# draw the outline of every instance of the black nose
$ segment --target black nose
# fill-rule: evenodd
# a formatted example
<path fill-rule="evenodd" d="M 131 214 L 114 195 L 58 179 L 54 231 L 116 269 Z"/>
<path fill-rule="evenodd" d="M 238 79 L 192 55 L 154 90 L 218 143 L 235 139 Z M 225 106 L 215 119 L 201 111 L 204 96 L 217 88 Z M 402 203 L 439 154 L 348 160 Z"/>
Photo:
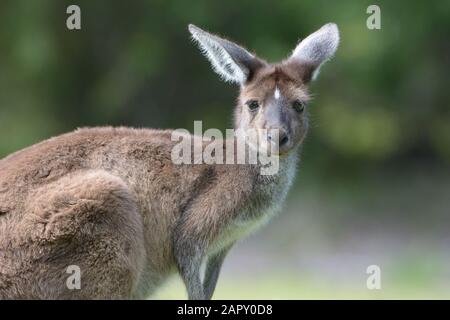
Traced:
<path fill-rule="evenodd" d="M 283 147 L 285 145 L 289 142 L 289 137 L 286 132 L 282 131 L 281 133 L 280 131 L 279 142 L 279 147 Z"/>

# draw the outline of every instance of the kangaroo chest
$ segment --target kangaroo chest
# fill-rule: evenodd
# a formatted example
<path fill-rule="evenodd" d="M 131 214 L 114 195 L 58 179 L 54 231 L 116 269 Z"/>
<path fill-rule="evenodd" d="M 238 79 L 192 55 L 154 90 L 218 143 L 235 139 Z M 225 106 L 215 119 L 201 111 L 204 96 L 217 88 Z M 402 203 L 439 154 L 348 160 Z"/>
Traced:
<path fill-rule="evenodd" d="M 266 224 L 281 208 L 294 179 L 297 160 L 296 155 L 293 158 L 285 159 L 284 163 L 280 163 L 280 170 L 276 175 L 270 176 L 259 176 L 256 181 L 255 191 L 246 204 L 235 214 L 233 219 L 221 232 L 218 236 L 215 242 L 211 247 L 211 253 L 217 252 L 224 248 L 229 246 L 238 240 L 247 236 Z"/>

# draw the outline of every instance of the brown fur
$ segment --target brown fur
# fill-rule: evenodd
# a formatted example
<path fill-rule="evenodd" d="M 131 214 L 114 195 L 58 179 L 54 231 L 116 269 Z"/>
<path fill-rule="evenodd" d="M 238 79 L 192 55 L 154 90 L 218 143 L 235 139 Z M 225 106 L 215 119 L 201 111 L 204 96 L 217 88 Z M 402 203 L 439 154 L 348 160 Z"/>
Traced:
<path fill-rule="evenodd" d="M 239 239 L 252 231 L 267 220 L 280 207 L 294 178 L 298 155 L 298 146 L 302 143 L 308 128 L 307 111 L 299 112 L 292 107 L 293 100 L 308 101 L 307 85 L 313 68 L 294 59 L 275 65 L 270 65 L 250 55 L 236 45 L 192 27 L 208 46 L 208 37 L 228 50 L 247 65 L 249 78 L 242 87 L 235 111 L 235 124 L 236 128 L 280 129 L 285 131 L 289 139 L 280 151 L 279 172 L 267 176 L 260 173 L 261 164 L 191 164 L 177 165 L 172 162 L 171 153 L 175 143 L 171 139 L 172 131 L 107 127 L 82 129 L 50 139 L 20 151 L 0 160 L 0 298 L 61 299 L 143 298 L 154 292 L 168 276 L 178 270 L 185 283 L 190 299 L 207 299 L 212 296 L 222 262 L 230 247 Z M 67 267 L 75 264 L 81 268 L 81 290 L 66 287 Z M 249 98 L 258 100 L 260 107 L 252 112 L 246 103 Z M 206 258 L 207 264 L 204 282 L 200 280 L 200 266 Z M 276 87 L 282 93 L 280 98 L 273 98 Z M 225 141 L 215 140 L 220 148 L 225 148 Z M 329 25 L 322 34 L 334 26 Z"/>
<path fill-rule="evenodd" d="M 172 144 L 169 131 L 121 128 L 83 129 L 48 140 L 18 152 L 0 161 L 0 201 L 3 213 L 0 217 L 0 298 L 120 298 L 143 297 L 152 292 L 175 268 L 172 235 L 178 220 L 183 216 L 186 222 L 179 225 L 177 232 L 184 237 L 193 237 L 197 233 L 212 243 L 226 224 L 238 214 L 238 210 L 253 193 L 258 171 L 243 165 L 229 166 L 183 165 L 177 166 L 172 163 L 170 153 Z M 82 271 L 82 290 L 68 290 L 65 284 L 67 265 L 79 264 Z M 237 181 L 236 176 L 244 178 Z"/>

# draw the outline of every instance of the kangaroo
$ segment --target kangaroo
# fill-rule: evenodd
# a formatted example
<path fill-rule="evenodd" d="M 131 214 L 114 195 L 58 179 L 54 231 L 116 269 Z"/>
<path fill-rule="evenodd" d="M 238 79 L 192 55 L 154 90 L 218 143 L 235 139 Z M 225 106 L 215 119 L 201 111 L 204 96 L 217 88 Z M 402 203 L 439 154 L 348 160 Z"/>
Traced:
<path fill-rule="evenodd" d="M 235 242 L 259 227 L 278 211 L 293 181 L 300 152 L 308 127 L 307 105 L 309 97 L 307 86 L 317 74 L 322 64 L 333 56 L 338 46 L 339 36 L 337 25 L 329 23 L 300 42 L 289 57 L 280 63 L 270 64 L 238 45 L 192 25 L 188 28 L 194 40 L 222 79 L 240 85 L 240 92 L 234 112 L 235 129 L 279 129 L 278 143 L 279 170 L 273 175 L 261 175 L 260 164 L 175 164 L 170 156 L 176 143 L 172 138 L 172 130 L 137 129 L 121 127 L 84 128 L 52 138 L 12 154 L 0 161 L 0 299 L 140 299 L 148 297 L 171 275 L 178 272 L 184 282 L 189 299 L 211 299 L 224 258 Z M 70 286 L 70 278 L 77 275 L 71 271 L 78 270 L 78 286 Z M 206 266 L 203 276 L 200 271 L 204 262 Z M 223 144 L 226 139 L 215 143 Z"/>

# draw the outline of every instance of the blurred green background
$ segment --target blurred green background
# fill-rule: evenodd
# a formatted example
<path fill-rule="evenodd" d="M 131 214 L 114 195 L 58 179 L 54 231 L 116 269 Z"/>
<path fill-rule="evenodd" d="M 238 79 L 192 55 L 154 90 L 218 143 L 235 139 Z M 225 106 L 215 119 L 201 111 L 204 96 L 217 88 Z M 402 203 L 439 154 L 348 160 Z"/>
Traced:
<path fill-rule="evenodd" d="M 302 161 L 295 185 L 281 214 L 269 225 L 234 248 L 226 261 L 215 298 L 307 298 L 450 298 L 450 89 L 450 1 L 444 1 L 279 1 L 195 1 L 175 0 L 119 1 L 1 0 L 0 8 L 0 157 L 49 137 L 84 126 L 111 125 L 193 129 L 193 120 L 203 120 L 203 127 L 229 128 L 237 88 L 221 82 L 189 39 L 186 24 L 192 23 L 235 40 L 270 61 L 282 60 L 291 52 L 298 40 L 330 21 L 338 23 L 342 39 L 336 57 L 324 67 L 311 89 L 315 97 L 310 107 L 312 126 L 303 150 Z M 81 7 L 82 31 L 69 31 L 66 27 L 66 7 L 74 3 Z M 373 264 L 379 265 L 382 273 L 382 290 L 366 289 L 366 267 Z M 381 30 L 368 30 L 366 9 L 371 3 L 381 6 Z M 184 291 L 178 279 L 174 280 L 158 293 L 158 298 L 185 298 Z"/>

